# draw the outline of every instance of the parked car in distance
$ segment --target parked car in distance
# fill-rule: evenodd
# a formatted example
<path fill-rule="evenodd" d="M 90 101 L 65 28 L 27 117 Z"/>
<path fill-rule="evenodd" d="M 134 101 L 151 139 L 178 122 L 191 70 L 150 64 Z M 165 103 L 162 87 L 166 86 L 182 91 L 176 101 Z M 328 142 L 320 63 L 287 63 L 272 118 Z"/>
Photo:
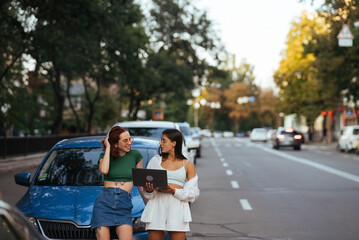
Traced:
<path fill-rule="evenodd" d="M 234 133 L 230 131 L 224 131 L 223 133 L 223 137 L 227 138 L 234 137 Z"/>
<path fill-rule="evenodd" d="M 247 136 L 246 133 L 241 131 L 242 132 L 237 132 L 236 135 L 236 137 L 246 137 Z"/>
<path fill-rule="evenodd" d="M 185 143 L 189 151 L 195 151 L 195 156 L 194 163 L 196 163 L 196 159 L 197 157 L 200 158 L 201 156 L 201 141 L 198 139 L 194 139 L 191 134 L 190 125 L 186 122 L 177 122 L 177 123 L 180 127 L 180 129 L 185 139 Z"/>
<path fill-rule="evenodd" d="M 203 136 L 201 133 L 201 129 L 198 127 L 191 127 L 190 130 L 191 135 L 193 139 L 202 140 Z"/>
<path fill-rule="evenodd" d="M 95 233 L 91 229 L 91 219 L 95 200 L 103 188 L 103 176 L 98 169 L 98 162 L 100 153 L 103 152 L 100 141 L 105 138 L 102 136 L 93 136 L 91 137 L 85 137 L 68 139 L 58 142 L 47 154 L 37 170 L 32 180 L 30 182 L 30 173 L 20 173 L 15 175 L 15 182 L 20 185 L 27 186 L 28 189 L 24 196 L 20 199 L 16 206 L 24 215 L 28 217 L 46 239 L 95 239 Z M 144 209 L 145 205 L 137 187 L 133 187 L 131 194 L 131 198 L 133 206 L 132 213 L 132 217 L 134 226 L 133 231 L 133 239 L 136 240 L 148 239 L 144 223 L 139 220 Z M 147 166 L 148 161 L 156 154 L 159 146 L 159 141 L 147 138 L 134 137 L 134 141 L 131 147 L 140 151 L 143 157 L 143 167 Z M 112 239 L 117 239 L 114 229 L 111 229 Z"/>
<path fill-rule="evenodd" d="M 301 148 L 302 135 L 297 132 L 292 128 L 289 128 L 279 127 L 275 134 L 275 136 L 272 140 L 273 148 L 278 149 L 282 147 L 292 147 L 296 150 L 300 150 Z"/>
<path fill-rule="evenodd" d="M 345 127 L 341 130 L 341 134 L 338 141 L 338 147 L 339 151 L 344 151 L 349 152 L 357 149 L 357 142 L 359 139 L 359 125 L 355 125 L 351 126 L 347 126 Z"/>
<path fill-rule="evenodd" d="M 215 138 L 219 138 L 223 137 L 223 135 L 221 131 L 214 131 L 213 134 L 214 139 Z"/>
<path fill-rule="evenodd" d="M 208 137 L 206 138 L 212 137 L 212 133 L 211 130 L 207 129 L 203 129 L 202 128 L 201 133 L 203 137 Z"/>
<path fill-rule="evenodd" d="M 179 125 L 176 123 L 169 121 L 125 121 L 123 122 L 119 122 L 113 125 L 111 128 L 115 126 L 120 126 L 126 128 L 129 132 L 131 136 L 135 136 L 150 137 L 155 139 L 158 141 L 160 140 L 162 136 L 162 132 L 166 129 L 173 128 L 179 130 L 181 130 Z M 194 163 L 195 163 L 195 157 L 196 153 L 194 150 L 192 151 L 188 148 L 186 144 L 183 144 L 182 149 L 183 155 L 188 159 Z"/>
<path fill-rule="evenodd" d="M 255 141 L 259 141 L 266 142 L 267 140 L 267 130 L 264 128 L 254 128 L 251 133 L 249 139 L 250 137 L 250 141 L 254 142 Z"/>
<path fill-rule="evenodd" d="M 20 211 L 1 200 L 0 201 L 0 239 L 7 240 L 46 240 L 40 233 L 26 218 Z"/>
<path fill-rule="evenodd" d="M 267 137 L 267 141 L 272 141 L 272 140 L 275 136 L 275 134 L 277 130 L 275 129 L 271 129 L 267 130 L 267 135 L 266 133 Z"/>

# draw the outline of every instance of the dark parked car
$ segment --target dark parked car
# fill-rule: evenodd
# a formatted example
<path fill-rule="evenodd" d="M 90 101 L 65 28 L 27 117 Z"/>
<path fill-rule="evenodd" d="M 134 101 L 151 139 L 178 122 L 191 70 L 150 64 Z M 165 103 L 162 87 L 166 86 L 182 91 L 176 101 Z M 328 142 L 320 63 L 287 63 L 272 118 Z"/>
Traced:
<path fill-rule="evenodd" d="M 13 207 L 1 200 L 0 201 L 0 239 L 7 240 L 46 240 L 35 228 L 23 215 L 23 214 Z"/>
<path fill-rule="evenodd" d="M 273 145 L 273 148 L 278 149 L 281 147 L 292 147 L 296 150 L 300 150 L 301 148 L 302 139 L 302 135 L 291 128 L 286 128 L 280 127 L 276 132 L 274 137 L 272 141 Z"/>
<path fill-rule="evenodd" d="M 103 188 L 103 176 L 98 169 L 98 159 L 102 150 L 100 142 L 103 138 L 101 135 L 96 137 L 86 137 L 69 139 L 58 142 L 49 152 L 41 163 L 32 180 L 30 182 L 30 173 L 22 173 L 15 175 L 15 180 L 17 184 L 30 187 L 17 205 L 15 206 L 34 223 L 41 233 L 48 239 L 95 239 L 95 235 L 90 227 L 94 201 Z M 144 223 L 139 221 L 145 205 L 137 187 L 133 187 L 131 194 L 133 207 L 132 214 L 134 226 L 134 240 L 144 239 L 148 239 Z M 157 152 L 159 145 L 158 140 L 136 137 L 134 142 L 132 148 L 139 150 L 143 156 L 143 166 L 146 167 L 148 162 Z M 116 233 L 112 230 L 112 238 L 117 239 Z"/>

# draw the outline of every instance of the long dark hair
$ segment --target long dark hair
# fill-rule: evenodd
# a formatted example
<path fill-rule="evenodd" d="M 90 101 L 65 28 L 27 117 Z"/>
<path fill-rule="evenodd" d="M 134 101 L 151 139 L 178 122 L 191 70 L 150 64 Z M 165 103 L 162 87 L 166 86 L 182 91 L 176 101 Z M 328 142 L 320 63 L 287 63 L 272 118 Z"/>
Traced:
<path fill-rule="evenodd" d="M 120 156 L 120 154 L 119 149 L 114 146 L 114 144 L 118 142 L 121 134 L 127 131 L 125 128 L 118 126 L 114 126 L 110 131 L 108 135 L 109 139 L 108 140 L 110 144 L 110 155 L 114 157 L 116 157 Z M 101 142 L 103 146 L 102 148 L 104 152 L 105 151 L 105 147 L 104 144 L 105 140 L 104 138 Z"/>
<path fill-rule="evenodd" d="M 171 141 L 175 141 L 176 142 L 175 149 L 175 157 L 179 159 L 186 159 L 186 158 L 182 153 L 182 149 L 183 139 L 184 139 L 182 134 L 179 130 L 175 129 L 167 129 L 162 132 L 162 135 L 166 135 Z M 163 159 L 167 159 L 169 154 L 161 152 L 161 148 L 159 147 L 158 151 L 160 156 L 164 157 L 163 158 Z"/>

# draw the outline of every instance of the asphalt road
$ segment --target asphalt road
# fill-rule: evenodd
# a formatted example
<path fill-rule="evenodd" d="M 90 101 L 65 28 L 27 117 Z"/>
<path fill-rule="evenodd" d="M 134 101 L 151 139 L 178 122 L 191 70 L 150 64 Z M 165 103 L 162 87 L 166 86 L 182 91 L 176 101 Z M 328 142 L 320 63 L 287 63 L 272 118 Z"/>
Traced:
<path fill-rule="evenodd" d="M 13 206 L 15 206 L 16 202 L 24 195 L 28 188 L 27 187 L 18 185 L 15 183 L 14 176 L 17 173 L 23 172 L 27 172 L 31 173 L 31 179 L 36 171 L 36 167 L 32 166 L 31 167 L 27 167 L 25 168 L 21 167 L 14 169 L 8 170 L 7 172 L 3 172 L 0 177 L 0 198 L 6 202 Z"/>
<path fill-rule="evenodd" d="M 340 153 L 336 151 L 334 145 L 330 148 L 322 148 L 318 146 L 302 146 L 301 152 L 288 149 L 273 150 L 270 144 L 249 142 L 248 139 L 213 139 L 208 142 L 204 142 L 202 159 L 198 159 L 196 168 L 198 173 L 201 193 L 200 197 L 192 206 L 193 221 L 191 225 L 191 232 L 186 236 L 190 240 L 215 239 L 259 239 L 318 240 L 359 239 L 359 155 Z"/>
<path fill-rule="evenodd" d="M 359 155 L 336 152 L 334 145 L 327 147 L 308 145 L 302 146 L 301 152 L 288 149 L 273 150 L 270 144 L 262 143 L 251 143 L 248 139 L 228 138 L 213 138 L 203 140 L 202 157 L 197 160 L 196 168 L 199 178 L 200 197 L 191 207 L 192 214 L 191 231 L 187 235 L 188 240 L 221 239 L 252 240 L 260 239 L 273 240 L 357 240 L 359 235 Z M 3 173 L 0 179 L 0 191 L 4 200 L 13 205 L 18 201 L 28 188 L 14 184 L 13 177 L 14 173 L 27 170 L 33 174 L 36 169 L 32 167 Z"/>

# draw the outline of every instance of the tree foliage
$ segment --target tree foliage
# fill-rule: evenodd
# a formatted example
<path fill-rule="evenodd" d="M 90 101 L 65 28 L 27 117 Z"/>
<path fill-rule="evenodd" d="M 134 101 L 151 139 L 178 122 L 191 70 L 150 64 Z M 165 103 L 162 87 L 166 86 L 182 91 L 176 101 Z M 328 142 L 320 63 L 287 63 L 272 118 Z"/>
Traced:
<path fill-rule="evenodd" d="M 141 68 L 140 54 L 146 46 L 148 39 L 143 28 L 140 24 L 143 16 L 138 5 L 131 1 L 99 1 L 95 0 L 85 1 L 26 1 L 12 0 L 2 4 L 1 10 L 6 13 L 0 15 L 6 20 L 2 26 L 6 34 L 19 36 L 18 42 L 5 38 L 5 43 L 0 46 L 6 46 L 3 56 L 9 56 L 5 61 L 13 72 L 22 65 L 10 60 L 15 59 L 18 55 L 23 56 L 26 52 L 35 60 L 36 66 L 30 80 L 36 82 L 36 89 L 31 89 L 47 100 L 46 115 L 42 120 L 51 120 L 50 128 L 52 133 L 60 132 L 64 119 L 63 114 L 67 111 L 65 100 L 69 101 L 72 112 L 69 117 L 75 119 L 76 125 L 76 131 L 90 131 L 94 119 L 96 104 L 100 95 L 100 89 L 114 83 L 126 85 L 126 81 L 135 82 L 138 73 L 137 69 Z M 70 86 L 74 83 L 78 84 L 80 79 L 84 90 L 82 97 L 82 108 L 77 111 L 74 107 L 74 103 L 70 91 Z M 44 95 L 49 84 L 52 88 L 52 98 Z M 1 73 L 6 73 L 6 64 Z M 12 27 L 13 31 L 6 31 Z M 21 108 L 16 110 L 21 112 Z"/>
<path fill-rule="evenodd" d="M 1 1 L 0 6 L 0 109 L 0 132 L 5 135 L 7 130 L 12 126 L 16 129 L 26 129 L 28 125 L 32 125 L 34 122 L 32 117 L 36 109 L 35 103 L 36 99 L 32 92 L 27 91 L 28 82 L 23 76 L 26 69 L 24 65 L 28 59 L 28 51 L 30 44 L 30 28 L 31 16 L 26 9 L 19 11 L 20 7 L 20 2 L 14 1 Z"/>
<path fill-rule="evenodd" d="M 278 106 L 278 111 L 286 114 L 290 114 L 294 113 L 305 116 L 312 125 L 316 117 L 322 108 L 325 96 L 327 92 L 325 86 L 320 84 L 317 77 L 317 70 L 313 65 L 316 59 L 314 54 L 306 52 L 305 49 L 306 44 L 315 42 L 312 35 L 326 32 L 327 28 L 324 19 L 314 14 L 303 13 L 298 22 L 293 22 L 288 35 L 287 46 L 279 67 L 274 76 L 275 83 L 279 89 L 279 95 L 280 103 Z"/>
<path fill-rule="evenodd" d="M 325 32 L 315 33 L 313 36 L 313 41 L 307 45 L 306 51 L 314 54 L 316 58 L 313 65 L 317 70 L 317 76 L 319 83 L 324 88 L 323 110 L 335 110 L 337 106 L 343 103 L 341 99 L 346 98 L 347 102 L 356 103 L 358 99 L 359 89 L 359 29 L 354 28 L 353 23 L 359 19 L 359 5 L 358 1 L 352 0 L 343 1 L 333 0 L 330 1 L 326 0 L 321 11 L 320 16 L 326 23 L 329 29 Z M 353 47 L 342 47 L 338 46 L 337 36 L 342 28 L 343 24 L 348 24 L 354 37 Z"/>

